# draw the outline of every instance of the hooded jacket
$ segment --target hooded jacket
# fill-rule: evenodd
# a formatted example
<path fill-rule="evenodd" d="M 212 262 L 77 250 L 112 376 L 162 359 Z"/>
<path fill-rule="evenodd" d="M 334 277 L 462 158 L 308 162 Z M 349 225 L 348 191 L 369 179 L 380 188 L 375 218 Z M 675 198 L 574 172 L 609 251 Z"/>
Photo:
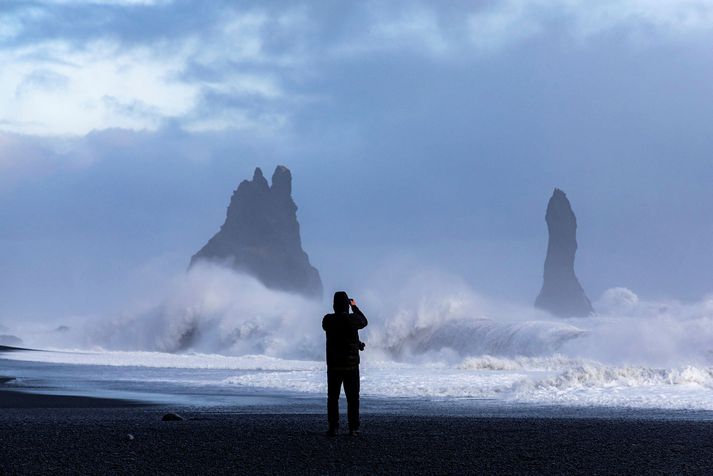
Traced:
<path fill-rule="evenodd" d="M 366 317 L 357 306 L 351 306 L 353 313 L 349 313 L 349 306 L 338 303 L 335 295 L 335 313 L 325 315 L 321 324 L 326 334 L 326 358 L 328 368 L 346 370 L 358 367 L 360 362 L 359 351 L 359 342 L 358 330 L 367 326 L 368 322 Z"/>

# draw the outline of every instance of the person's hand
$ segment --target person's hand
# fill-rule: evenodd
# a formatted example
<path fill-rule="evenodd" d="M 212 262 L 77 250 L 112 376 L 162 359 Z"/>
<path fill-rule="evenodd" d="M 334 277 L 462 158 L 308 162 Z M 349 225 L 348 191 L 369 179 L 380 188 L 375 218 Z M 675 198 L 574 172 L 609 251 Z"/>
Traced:
<path fill-rule="evenodd" d="M 355 299 L 350 299 L 350 305 L 352 306 L 356 306 L 356 302 Z"/>

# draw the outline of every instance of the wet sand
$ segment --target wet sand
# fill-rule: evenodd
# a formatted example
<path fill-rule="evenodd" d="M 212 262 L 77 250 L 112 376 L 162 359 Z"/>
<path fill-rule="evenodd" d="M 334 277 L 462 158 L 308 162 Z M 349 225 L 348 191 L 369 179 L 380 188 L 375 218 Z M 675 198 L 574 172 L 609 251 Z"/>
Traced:
<path fill-rule="evenodd" d="M 692 421 L 589 418 L 557 418 L 450 416 L 411 416 L 404 414 L 366 414 L 363 419 L 363 432 L 358 438 L 342 434 L 333 438 L 325 436 L 325 417 L 317 414 L 272 414 L 240 413 L 210 409 L 177 409 L 186 421 L 163 422 L 160 417 L 171 409 L 155 407 L 127 407 L 125 402 L 116 402 L 116 408 L 88 408 L 89 402 L 76 400 L 73 408 L 10 408 L 8 403 L 0 413 L 0 474 L 416 474 L 710 474 L 713 470 L 713 422 Z M 39 397 L 48 399 L 41 406 L 53 405 L 54 397 Z"/>
<path fill-rule="evenodd" d="M 63 395 L 47 395 L 0 389 L 0 409 L 16 409 L 23 408 L 27 409 L 38 408 L 75 408 L 79 409 L 132 407 L 147 406 L 147 404 L 137 402 L 105 398 Z M 8 377 L 0 377 L 0 384 L 7 383 L 2 381 Z"/>

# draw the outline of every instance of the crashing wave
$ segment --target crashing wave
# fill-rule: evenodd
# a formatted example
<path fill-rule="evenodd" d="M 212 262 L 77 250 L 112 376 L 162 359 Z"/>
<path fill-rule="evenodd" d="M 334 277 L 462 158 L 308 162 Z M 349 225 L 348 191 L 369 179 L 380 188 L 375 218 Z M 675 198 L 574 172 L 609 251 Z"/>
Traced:
<path fill-rule="evenodd" d="M 589 387 L 590 388 L 639 387 L 669 385 L 698 385 L 713 389 L 713 368 L 686 366 L 680 368 L 666 369 L 639 367 L 610 367 L 594 363 L 588 363 L 566 369 L 554 377 L 531 383 L 535 387 L 541 389 L 568 389 Z"/>

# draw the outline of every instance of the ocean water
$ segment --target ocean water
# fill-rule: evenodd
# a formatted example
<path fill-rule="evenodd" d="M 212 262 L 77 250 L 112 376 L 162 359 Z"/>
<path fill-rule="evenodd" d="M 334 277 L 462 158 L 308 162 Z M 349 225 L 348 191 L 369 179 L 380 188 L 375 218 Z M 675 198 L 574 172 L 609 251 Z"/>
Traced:
<path fill-rule="evenodd" d="M 363 396 L 378 399 L 418 399 L 428 402 L 450 401 L 511 405 L 599 407 L 619 407 L 645 409 L 713 410 L 713 368 L 686 366 L 671 369 L 634 366 L 609 366 L 594 361 L 572 360 L 562 356 L 509 358 L 482 356 L 469 358 L 456 365 L 443 363 L 420 364 L 365 360 L 361 369 Z M 171 354 L 154 352 L 88 351 L 29 351 L 8 353 L 0 356 L 0 374 L 16 376 L 16 380 L 6 385 L 42 392 L 125 398 L 162 403 L 182 403 L 200 405 L 233 405 L 245 399 L 256 402 L 263 397 L 271 399 L 310 397 L 320 400 L 326 393 L 325 365 L 320 361 L 290 360 L 258 355 L 232 357 L 214 354 Z"/>
<path fill-rule="evenodd" d="M 627 289 L 612 288 L 594 303 L 599 314 L 586 318 L 558 319 L 536 310 L 486 299 L 455 278 L 429 273 L 406 280 L 399 291 L 380 294 L 377 286 L 358 293 L 360 305 L 371 321 L 360 337 L 368 344 L 362 355 L 362 396 L 385 404 L 413 401 L 513 407 L 532 406 L 713 411 L 713 299 L 690 303 L 644 301 Z M 320 323 L 329 303 L 307 301 L 287 294 L 266 290 L 255 281 L 220 269 L 202 268 L 180 279 L 169 294 L 143 309 L 106 319 L 78 318 L 59 328 L 49 325 L 13 329 L 29 347 L 43 350 L 10 352 L 0 355 L 0 374 L 17 377 L 7 385 L 34 391 L 98 395 L 168 403 L 226 406 L 252 402 L 321 401 L 326 393 L 323 334 Z"/>

